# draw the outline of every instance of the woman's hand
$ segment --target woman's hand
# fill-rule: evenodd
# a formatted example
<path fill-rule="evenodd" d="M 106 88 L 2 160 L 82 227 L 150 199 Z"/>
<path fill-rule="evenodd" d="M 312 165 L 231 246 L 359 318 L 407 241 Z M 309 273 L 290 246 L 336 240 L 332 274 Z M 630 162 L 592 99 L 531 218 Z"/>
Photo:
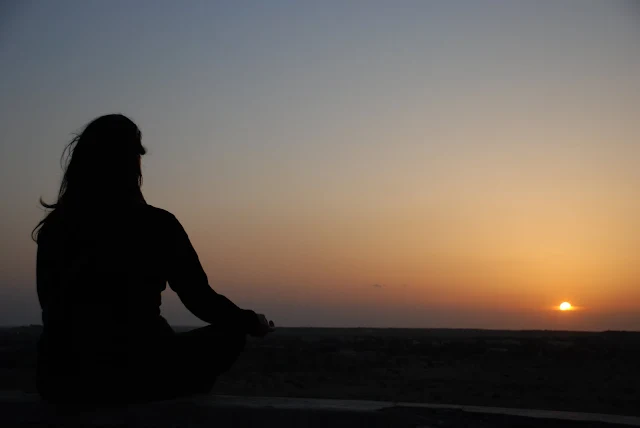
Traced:
<path fill-rule="evenodd" d="M 275 326 L 273 321 L 269 321 L 264 314 L 256 314 L 258 318 L 258 325 L 255 331 L 249 333 L 250 335 L 258 337 L 263 337 L 270 333 L 275 331 Z"/>

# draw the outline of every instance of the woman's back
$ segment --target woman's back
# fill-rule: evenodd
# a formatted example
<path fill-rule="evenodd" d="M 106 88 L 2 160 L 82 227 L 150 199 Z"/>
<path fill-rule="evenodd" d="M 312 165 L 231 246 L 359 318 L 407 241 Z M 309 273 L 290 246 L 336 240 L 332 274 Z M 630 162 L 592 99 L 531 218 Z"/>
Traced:
<path fill-rule="evenodd" d="M 168 212 L 140 203 L 124 208 L 99 213 L 76 213 L 65 217 L 61 213 L 43 228 L 39 237 L 37 275 L 39 296 L 43 309 L 43 323 L 50 332 L 90 329 L 95 332 L 111 332 L 119 326 L 132 330 L 138 327 L 146 329 L 157 324 L 160 317 L 160 294 L 165 288 L 171 245 L 172 217 Z"/>
<path fill-rule="evenodd" d="M 65 383 L 88 378 L 95 384 L 95 375 L 104 374 L 104 380 L 116 381 L 121 385 L 123 381 L 135 381 L 131 376 L 158 356 L 154 355 L 155 342 L 174 333 L 160 314 L 161 294 L 167 283 L 174 224 L 169 213 L 142 203 L 119 210 L 73 218 L 60 217 L 52 220 L 43 228 L 39 237 L 37 271 L 37 289 L 43 312 L 44 329 L 40 345 L 40 365 L 46 367 L 44 378 L 49 379 L 59 374 L 65 373 Z M 77 384 L 75 389 L 87 389 Z"/>

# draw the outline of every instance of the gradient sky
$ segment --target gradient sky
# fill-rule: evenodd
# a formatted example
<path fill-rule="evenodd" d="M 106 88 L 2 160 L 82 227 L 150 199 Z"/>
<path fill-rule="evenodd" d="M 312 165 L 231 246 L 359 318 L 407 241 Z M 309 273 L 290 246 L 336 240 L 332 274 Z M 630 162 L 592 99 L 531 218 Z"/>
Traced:
<path fill-rule="evenodd" d="M 173 211 L 188 232 L 214 287 L 240 305 L 267 313 L 279 325 L 587 329 L 640 329 L 640 8 L 630 2 L 600 1 L 291 1 L 260 2 L 60 1 L 1 2 L 0 10 L 0 233 L 0 325 L 40 322 L 35 289 L 35 246 L 28 234 L 43 214 L 37 198 L 53 201 L 61 175 L 59 157 L 71 134 L 97 115 L 124 112 L 140 125 L 149 154 L 143 158 L 144 193 L 149 203 Z M 174 324 L 198 324 L 171 292 L 164 293 L 163 314 Z M 553 309 L 565 299 L 579 308 L 567 314 Z"/>

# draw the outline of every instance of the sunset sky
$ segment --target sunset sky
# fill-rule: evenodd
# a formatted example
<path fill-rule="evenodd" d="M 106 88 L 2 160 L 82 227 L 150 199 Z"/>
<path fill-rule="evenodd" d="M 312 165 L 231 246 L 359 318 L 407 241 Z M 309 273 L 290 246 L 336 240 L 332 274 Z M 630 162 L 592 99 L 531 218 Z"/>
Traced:
<path fill-rule="evenodd" d="M 35 290 L 35 246 L 29 233 L 43 215 L 37 199 L 54 200 L 61 175 L 59 158 L 72 133 L 99 115 L 120 111 L 139 124 L 148 153 L 143 159 L 144 195 L 149 203 L 173 212 L 188 232 L 214 289 L 241 305 L 267 314 L 280 326 L 446 327 L 602 330 L 640 328 L 640 7 L 628 1 L 303 1 L 262 2 L 59 1 L 3 2 L 0 8 L 0 238 L 0 326 L 41 322 Z M 172 292 L 165 292 L 162 311 L 172 324 L 198 325 Z M 562 301 L 572 302 L 574 311 L 556 310 Z"/>

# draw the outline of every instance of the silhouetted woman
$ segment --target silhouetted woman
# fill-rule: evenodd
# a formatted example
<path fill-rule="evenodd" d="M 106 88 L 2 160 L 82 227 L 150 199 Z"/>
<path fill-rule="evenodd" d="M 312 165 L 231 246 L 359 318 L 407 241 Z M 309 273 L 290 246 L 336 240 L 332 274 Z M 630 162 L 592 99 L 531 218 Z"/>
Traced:
<path fill-rule="evenodd" d="M 131 402 L 165 398 L 209 391 L 219 374 L 230 367 L 244 347 L 246 334 L 263 336 L 274 328 L 264 316 L 240 308 L 210 288 L 206 275 L 184 229 L 172 214 L 147 204 L 141 192 L 141 157 L 145 152 L 138 127 L 124 115 L 112 114 L 95 119 L 66 147 L 67 163 L 56 203 L 50 205 L 40 202 L 50 211 L 34 230 L 37 246 L 37 291 L 42 310 L 43 332 L 40 340 L 37 378 L 38 390 L 45 399 L 56 402 L 81 401 Z M 167 282 L 194 315 L 212 325 L 177 335 L 160 314 L 161 294 Z"/>

